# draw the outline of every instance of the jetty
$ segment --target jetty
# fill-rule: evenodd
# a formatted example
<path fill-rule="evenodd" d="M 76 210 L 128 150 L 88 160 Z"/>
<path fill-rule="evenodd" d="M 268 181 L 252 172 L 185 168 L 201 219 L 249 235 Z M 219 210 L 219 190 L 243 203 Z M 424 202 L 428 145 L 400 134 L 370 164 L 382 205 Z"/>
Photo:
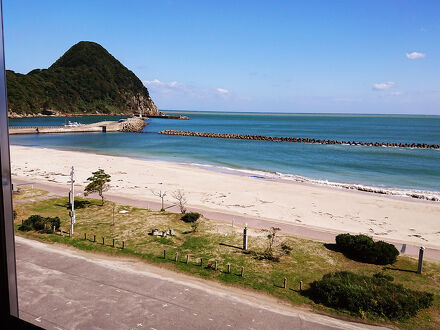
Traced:
<path fill-rule="evenodd" d="M 195 137 L 218 138 L 228 139 L 251 140 L 263 141 L 282 142 L 305 143 L 318 144 L 341 145 L 368 146 L 381 147 L 419 148 L 420 149 L 440 149 L 440 144 L 412 143 L 381 142 L 370 142 L 354 141 L 334 140 L 310 138 L 292 137 L 279 137 L 255 135 L 232 134 L 220 133 L 198 132 L 176 130 L 164 130 L 157 133 L 160 134 L 169 135 L 190 136 Z"/>
<path fill-rule="evenodd" d="M 12 126 L 9 127 L 9 135 L 24 134 L 50 134 L 73 133 L 82 133 L 105 132 L 141 132 L 142 130 L 147 124 L 143 119 L 133 117 L 125 120 L 117 121 L 104 121 L 90 124 L 74 126 L 18 126 L 20 127 Z"/>
<path fill-rule="evenodd" d="M 189 120 L 189 117 L 180 115 L 181 116 L 164 115 L 148 115 L 149 118 L 153 118 L 168 119 L 188 120 Z"/>

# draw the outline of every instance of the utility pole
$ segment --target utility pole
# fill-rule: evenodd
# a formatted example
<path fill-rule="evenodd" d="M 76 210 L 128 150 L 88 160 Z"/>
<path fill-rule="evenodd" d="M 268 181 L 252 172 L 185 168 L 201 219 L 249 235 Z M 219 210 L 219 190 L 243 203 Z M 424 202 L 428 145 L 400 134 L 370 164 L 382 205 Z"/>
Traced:
<path fill-rule="evenodd" d="M 69 196 L 70 197 L 69 199 L 71 206 L 70 216 L 71 218 L 71 229 L 70 231 L 72 235 L 74 232 L 75 215 L 74 204 L 74 181 L 75 183 L 74 176 L 74 168 L 72 165 L 71 174 L 70 172 L 71 178 L 71 188 Z"/>

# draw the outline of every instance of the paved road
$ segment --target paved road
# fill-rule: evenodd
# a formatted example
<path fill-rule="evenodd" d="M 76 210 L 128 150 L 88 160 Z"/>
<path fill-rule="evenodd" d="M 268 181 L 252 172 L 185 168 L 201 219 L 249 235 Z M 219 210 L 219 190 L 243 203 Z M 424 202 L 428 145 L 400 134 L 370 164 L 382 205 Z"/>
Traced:
<path fill-rule="evenodd" d="M 17 268 L 20 318 L 48 329 L 342 329 L 351 329 L 372 328 L 296 309 L 281 303 L 270 297 L 234 288 L 228 288 L 218 284 L 176 273 L 133 260 L 126 260 L 88 253 L 57 245 L 51 245 L 16 236 Z"/>
<path fill-rule="evenodd" d="M 259 219 L 223 213 L 213 210 L 190 208 L 190 211 L 194 211 L 199 212 L 208 218 L 231 223 L 232 220 L 236 224 L 243 225 L 248 224 L 249 228 L 262 229 L 269 229 L 273 226 L 279 227 L 285 233 L 291 234 L 300 237 L 312 239 L 321 241 L 334 243 L 336 235 L 340 234 L 340 232 L 332 231 L 316 227 L 293 224 L 265 219 Z M 147 207 L 158 210 L 161 208 L 161 204 L 157 202 L 143 200 L 126 197 L 116 194 L 106 193 L 106 199 L 119 203 L 139 207 Z M 13 181 L 16 184 L 28 184 L 41 189 L 49 191 L 51 196 L 57 195 L 60 196 L 68 196 L 68 187 L 53 183 L 35 183 L 14 178 Z M 408 244 L 394 240 L 387 239 L 386 241 L 395 245 L 402 255 L 417 257 L 419 253 L 420 246 L 412 244 Z M 427 247 L 424 253 L 424 258 L 431 260 L 440 261 L 440 250 L 432 247 Z M 179 212 L 177 206 L 172 206 L 167 209 L 173 212 Z"/>

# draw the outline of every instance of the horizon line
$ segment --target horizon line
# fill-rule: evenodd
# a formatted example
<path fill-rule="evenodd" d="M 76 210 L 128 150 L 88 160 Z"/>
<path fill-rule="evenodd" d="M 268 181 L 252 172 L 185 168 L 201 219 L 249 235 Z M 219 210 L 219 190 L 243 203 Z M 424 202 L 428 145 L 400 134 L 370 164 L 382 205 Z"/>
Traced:
<path fill-rule="evenodd" d="M 174 111 L 178 112 L 213 113 L 226 113 L 235 114 L 233 113 L 242 114 L 265 114 L 288 115 L 333 115 L 342 116 L 346 115 L 357 116 L 418 116 L 429 117 L 431 116 L 436 117 L 440 117 L 440 114 L 426 114 L 404 113 L 364 113 L 346 112 L 348 113 L 340 112 L 279 112 L 274 112 L 252 111 L 245 111 L 223 110 L 198 110 L 176 109 L 157 109 L 160 111 Z"/>

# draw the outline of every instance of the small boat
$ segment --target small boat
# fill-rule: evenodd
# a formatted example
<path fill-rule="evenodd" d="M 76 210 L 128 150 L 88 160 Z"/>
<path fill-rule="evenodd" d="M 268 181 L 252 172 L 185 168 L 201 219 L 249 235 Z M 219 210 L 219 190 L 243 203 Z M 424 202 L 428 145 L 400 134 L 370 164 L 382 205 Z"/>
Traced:
<path fill-rule="evenodd" d="M 77 122 L 74 122 L 68 121 L 68 123 L 63 126 L 66 127 L 78 127 L 84 125 Z"/>

